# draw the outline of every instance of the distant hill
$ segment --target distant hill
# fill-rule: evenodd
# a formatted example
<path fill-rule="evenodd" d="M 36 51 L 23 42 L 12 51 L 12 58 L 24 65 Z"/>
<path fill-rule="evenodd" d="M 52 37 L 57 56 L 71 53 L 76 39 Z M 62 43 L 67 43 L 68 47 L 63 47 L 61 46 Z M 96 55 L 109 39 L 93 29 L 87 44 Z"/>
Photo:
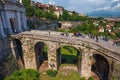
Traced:
<path fill-rule="evenodd" d="M 87 13 L 88 16 L 97 17 L 120 17 L 120 11 L 118 12 L 107 11 L 103 10 L 98 10 L 100 11 L 94 11 Z"/>

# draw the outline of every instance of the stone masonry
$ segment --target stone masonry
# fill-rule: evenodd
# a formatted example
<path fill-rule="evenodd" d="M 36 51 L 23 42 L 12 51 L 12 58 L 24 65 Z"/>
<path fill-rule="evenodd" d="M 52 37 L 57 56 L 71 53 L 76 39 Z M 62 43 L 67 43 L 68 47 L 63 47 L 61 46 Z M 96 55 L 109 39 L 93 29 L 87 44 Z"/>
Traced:
<path fill-rule="evenodd" d="M 48 31 L 39 31 L 35 30 L 33 31 L 28 31 L 24 32 L 14 35 L 11 36 L 11 40 L 18 39 L 21 41 L 23 50 L 24 58 L 25 68 L 28 68 L 37 69 L 36 55 L 34 50 L 35 44 L 39 43 L 37 42 L 41 42 L 45 43 L 48 48 L 48 61 L 49 69 L 51 69 L 50 65 L 52 62 L 55 66 L 53 68 L 54 70 L 58 70 L 60 62 L 59 64 L 58 61 L 59 63 L 57 56 L 57 49 L 63 46 L 67 45 L 75 47 L 79 52 L 81 52 L 82 57 L 80 66 L 81 66 L 80 72 L 80 76 L 88 78 L 93 75 L 92 74 L 91 67 L 93 63 L 91 62 L 94 60 L 93 57 L 94 54 L 98 54 L 102 56 L 108 61 L 109 67 L 109 74 L 108 79 L 111 80 L 112 80 L 114 76 L 117 79 L 115 80 L 119 80 L 120 78 L 120 68 L 119 70 L 120 64 L 120 47 L 117 47 L 111 44 L 101 41 L 97 42 L 91 39 L 78 37 L 72 36 L 72 34 L 69 34 L 68 38 L 67 36 L 59 35 L 62 33 L 58 32 L 52 32 L 51 30 L 50 35 Z"/>

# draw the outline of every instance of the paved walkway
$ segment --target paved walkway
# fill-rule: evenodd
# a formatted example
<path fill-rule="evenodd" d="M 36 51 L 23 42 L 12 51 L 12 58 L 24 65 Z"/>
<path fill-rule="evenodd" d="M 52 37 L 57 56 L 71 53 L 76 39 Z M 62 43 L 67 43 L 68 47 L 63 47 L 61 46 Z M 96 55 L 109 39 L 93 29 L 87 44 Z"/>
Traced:
<path fill-rule="evenodd" d="M 120 46 L 113 45 L 112 41 L 111 40 L 107 41 L 99 40 L 97 43 L 95 39 L 92 39 L 90 38 L 86 35 L 77 37 L 72 34 L 74 33 L 68 33 L 68 35 L 67 37 L 65 33 L 65 35 L 61 35 L 64 33 L 60 32 L 52 31 L 36 30 L 31 30 L 33 31 L 28 31 L 20 33 L 20 34 L 29 35 L 33 36 L 33 37 L 37 36 L 42 37 L 42 38 L 47 40 L 51 39 L 57 41 L 61 41 L 62 43 L 62 41 L 70 43 L 70 42 L 73 43 L 79 43 L 80 41 L 89 43 L 89 45 L 96 44 L 94 45 L 98 45 L 104 48 L 109 50 L 120 54 Z M 17 35 L 19 35 L 18 33 Z"/>

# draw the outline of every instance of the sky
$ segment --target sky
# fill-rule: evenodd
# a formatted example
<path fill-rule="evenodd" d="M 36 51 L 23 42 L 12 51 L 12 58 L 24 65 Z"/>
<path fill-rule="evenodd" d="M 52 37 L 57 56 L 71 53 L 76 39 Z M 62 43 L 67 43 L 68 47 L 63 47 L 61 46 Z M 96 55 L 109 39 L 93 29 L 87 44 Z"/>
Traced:
<path fill-rule="evenodd" d="M 86 13 L 94 11 L 105 10 L 107 11 L 120 12 L 120 0 L 32 0 L 35 1 L 47 4 L 49 4 L 47 3 L 59 6 L 62 6 L 66 9 L 71 11 L 75 11 L 79 13 Z"/>

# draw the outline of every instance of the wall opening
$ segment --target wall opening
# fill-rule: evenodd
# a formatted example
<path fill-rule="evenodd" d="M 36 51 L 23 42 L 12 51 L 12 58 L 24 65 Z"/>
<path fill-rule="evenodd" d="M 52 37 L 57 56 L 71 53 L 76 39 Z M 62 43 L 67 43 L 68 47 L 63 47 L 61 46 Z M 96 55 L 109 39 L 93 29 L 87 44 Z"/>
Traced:
<path fill-rule="evenodd" d="M 68 65 L 66 67 L 70 66 L 68 67 L 70 67 L 76 71 L 80 72 L 81 70 L 80 71 L 81 67 L 81 56 L 80 51 L 75 48 L 76 47 L 68 46 L 63 46 L 57 49 L 57 68 L 60 69 L 63 67 L 65 67 L 66 64 Z M 73 67 L 74 67 L 75 68 L 73 68 Z"/>
<path fill-rule="evenodd" d="M 16 32 L 15 25 L 15 18 L 10 18 L 10 23 L 12 31 L 12 33 L 15 33 Z"/>
<path fill-rule="evenodd" d="M 92 64 L 92 68 L 91 68 L 94 73 L 99 77 L 99 80 L 108 80 L 109 72 L 109 64 L 107 60 L 102 56 L 98 54 L 94 54 L 93 57 L 95 61 L 93 65 Z"/>
<path fill-rule="evenodd" d="M 35 44 L 35 50 L 34 48 L 36 55 L 36 57 L 37 69 L 41 71 L 39 72 L 45 72 L 48 68 L 48 56 L 47 47 L 43 42 L 39 42 Z"/>
<path fill-rule="evenodd" d="M 19 39 L 15 39 L 13 40 L 14 50 L 15 54 L 14 55 L 17 60 L 20 67 L 23 68 L 24 66 L 24 60 L 23 55 L 22 44 Z"/>

